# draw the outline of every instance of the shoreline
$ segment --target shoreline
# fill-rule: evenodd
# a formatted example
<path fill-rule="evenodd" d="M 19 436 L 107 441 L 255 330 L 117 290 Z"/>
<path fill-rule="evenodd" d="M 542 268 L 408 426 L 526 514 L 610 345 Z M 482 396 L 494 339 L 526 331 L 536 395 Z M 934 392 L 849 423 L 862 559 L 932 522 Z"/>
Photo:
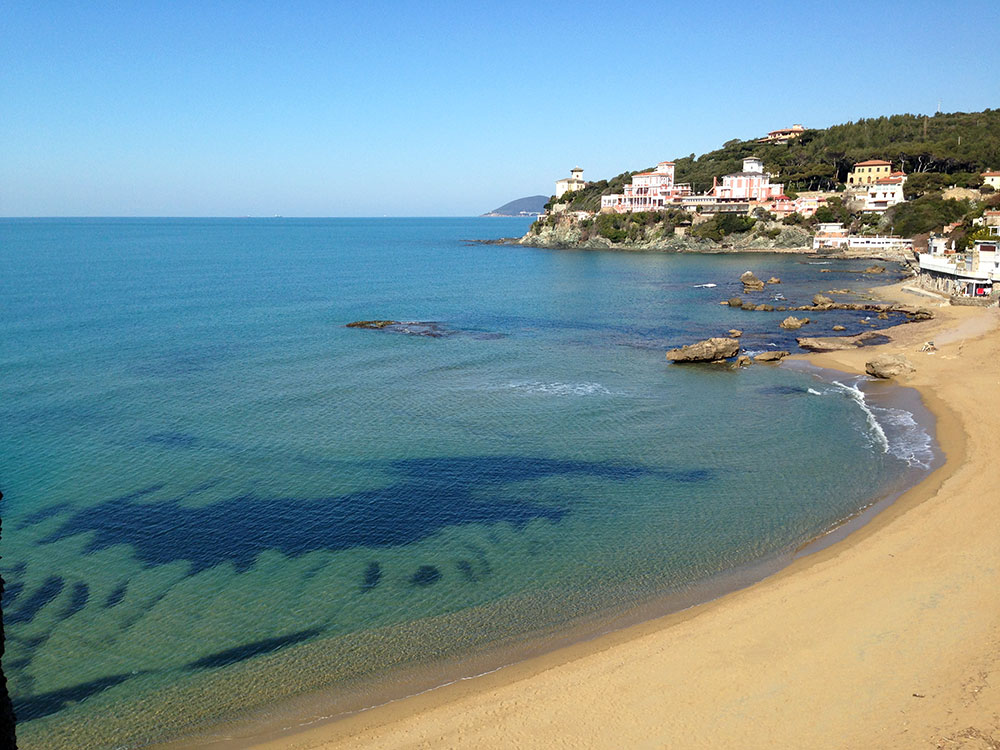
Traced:
<path fill-rule="evenodd" d="M 770 576 L 706 602 L 676 612 L 600 634 L 474 678 L 467 678 L 357 713 L 271 734 L 262 744 L 239 744 L 235 746 L 313 748 L 363 745 L 406 746 L 416 737 L 439 737 L 448 746 L 546 745 L 575 734 L 577 721 L 563 724 L 562 732 L 553 729 L 559 722 L 544 721 L 553 733 L 522 735 L 517 729 L 545 717 L 528 696 L 548 695 L 549 712 L 555 718 L 567 713 L 592 718 L 588 706 L 601 703 L 600 675 L 596 685 L 562 684 L 569 676 L 611 659 L 616 672 L 643 672 L 646 662 L 632 653 L 648 647 L 648 640 L 668 642 L 681 635 L 689 638 L 690 621 L 738 616 L 750 599 L 773 596 L 776 589 L 792 586 L 838 560 L 859 556 L 859 549 L 886 535 L 884 531 L 940 495 L 942 487 L 966 470 L 968 418 L 923 377 L 920 360 L 916 374 L 901 384 L 918 387 L 925 403 L 937 420 L 939 444 L 946 456 L 945 463 L 881 511 L 872 506 L 858 515 L 873 513 L 875 517 L 850 530 L 851 518 L 832 532 L 836 538 L 799 556 Z M 928 324 L 894 327 L 891 343 L 858 351 L 797 355 L 793 358 L 848 373 L 863 374 L 864 361 L 877 353 L 903 348 L 914 361 L 913 344 L 937 336 L 939 340 L 938 363 L 950 358 L 943 347 L 960 347 L 996 323 L 995 311 L 943 308 L 947 312 Z M 667 713 L 652 725 L 644 712 L 647 730 L 636 734 L 635 742 L 681 740 L 670 728 L 681 718 Z M 495 718 L 502 713 L 503 722 L 488 728 L 467 715 L 485 712 Z M 611 738 L 597 730 L 591 746 L 613 745 Z M 913 300 L 900 290 L 905 281 L 888 288 L 897 299 Z M 994 626 L 997 620 L 995 607 L 982 613 Z M 644 675 L 638 674 L 628 684 L 642 687 Z M 817 746 L 846 746 L 836 742 L 829 744 L 813 739 Z M 712 692 L 701 696 L 701 703 L 712 702 Z M 614 726 L 617 712 L 603 717 Z M 955 329 L 951 342 L 942 331 Z M 791 734 L 789 741 L 800 742 L 800 734 Z M 838 589 L 842 595 L 851 588 L 842 584 Z M 700 637 L 709 638 L 717 631 L 711 630 Z M 663 657 L 662 643 L 656 654 Z M 672 656 L 683 661 L 684 653 Z M 918 708 L 927 709 L 925 699 Z"/>
<path fill-rule="evenodd" d="M 915 742 L 953 735 L 972 727 L 972 738 L 995 730 L 985 710 L 976 710 L 982 695 L 991 689 L 986 678 L 1000 663 L 996 640 L 983 637 L 1000 632 L 1000 617 L 988 585 L 956 585 L 963 577 L 947 566 L 936 578 L 948 583 L 938 595 L 981 599 L 983 606 L 961 608 L 960 627 L 921 629 L 921 648 L 899 654 L 900 595 L 870 596 L 870 589 L 889 585 L 866 565 L 875 547 L 882 567 L 898 568 L 897 553 L 880 553 L 888 544 L 915 566 L 922 560 L 914 538 L 929 535 L 937 541 L 938 553 L 962 559 L 961 550 L 946 546 L 926 516 L 952 516 L 945 504 L 973 504 L 979 523 L 956 522 L 964 534 L 982 540 L 999 527 L 982 496 L 949 492 L 949 485 L 976 480 L 987 467 L 972 459 L 990 455 L 987 426 L 977 426 L 961 396 L 962 384 L 933 376 L 966 373 L 970 355 L 986 363 L 1000 347 L 981 335 L 996 326 L 997 311 L 942 307 L 938 318 L 928 323 L 893 327 L 890 343 L 853 351 L 798 355 L 792 358 L 850 373 L 863 373 L 865 360 L 876 353 L 901 350 L 917 363 L 917 372 L 900 384 L 917 387 L 937 422 L 937 440 L 946 457 L 944 464 L 847 537 L 801 557 L 768 578 L 700 605 L 584 641 L 471 680 L 465 680 L 333 721 L 294 731 L 253 746 L 302 748 L 371 745 L 394 747 L 426 742 L 441 746 L 545 746 L 570 737 L 589 737 L 589 746 L 611 746 L 630 734 L 629 744 L 684 742 L 698 746 L 729 740 L 748 746 L 747 733 L 758 735 L 761 746 L 800 742 L 825 747 L 847 747 L 849 735 L 862 745 L 878 736 L 879 746 L 912 747 Z M 716 662 L 721 653 L 742 662 L 760 655 L 737 648 L 723 624 L 743 623 L 741 635 L 758 641 L 764 632 L 792 644 L 822 646 L 807 633 L 791 629 L 790 621 L 803 620 L 836 632 L 822 650 L 834 656 L 824 677 L 817 658 L 770 655 L 809 683 L 822 676 L 824 701 L 810 699 L 808 690 L 787 691 L 791 706 L 777 706 L 760 694 L 760 679 L 751 679 L 744 664 L 728 670 Z M 850 600 L 882 615 L 874 619 L 897 636 L 883 666 L 860 664 L 848 658 L 860 624 L 829 601 Z M 752 718 L 722 726 L 705 720 L 724 696 L 734 693 L 734 682 L 742 686 L 743 702 L 752 699 L 769 708 L 766 721 Z M 663 675 L 690 661 L 692 652 L 676 645 L 694 640 L 700 643 L 696 685 L 663 684 Z M 880 699 L 861 721 L 830 721 L 849 716 L 862 686 Z M 921 660 L 936 653 L 937 672 L 922 677 L 910 692 L 885 689 L 923 672 Z M 934 338 L 940 351 L 917 360 L 915 346 Z M 974 547 L 989 562 L 1000 561 L 1000 544 Z M 941 691 L 933 696 L 926 686 L 957 669 L 968 678 L 937 680 Z M 877 291 L 910 301 L 902 283 Z M 931 572 L 920 566 L 924 576 L 898 574 L 917 589 Z M 823 583 L 819 607 L 826 615 L 802 611 L 816 602 L 816 583 Z M 779 605 L 780 612 L 759 612 L 760 600 Z M 592 710 L 606 702 L 614 694 L 615 710 Z M 868 647 L 884 651 L 884 638 L 874 637 Z M 994 379 L 987 403 L 996 404 L 998 390 Z M 656 705 L 683 705 L 686 710 L 655 710 Z M 756 665 L 773 673 L 773 658 Z M 974 637 L 957 639 L 955 631 L 974 631 Z M 964 347 L 975 352 L 953 362 Z M 787 588 L 809 596 L 787 598 Z M 1000 582 L 995 568 L 985 574 Z M 852 679 L 860 669 L 868 680 Z M 952 658 L 940 657 L 946 645 Z"/>

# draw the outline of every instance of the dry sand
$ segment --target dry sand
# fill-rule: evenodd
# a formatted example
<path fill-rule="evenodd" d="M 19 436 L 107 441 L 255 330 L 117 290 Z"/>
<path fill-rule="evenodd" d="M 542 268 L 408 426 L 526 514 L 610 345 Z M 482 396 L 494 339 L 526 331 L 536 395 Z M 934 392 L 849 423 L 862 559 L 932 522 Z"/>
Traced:
<path fill-rule="evenodd" d="M 938 420 L 938 439 L 947 456 L 946 464 L 870 523 L 833 546 L 803 558 L 771 578 L 693 609 L 626 629 L 477 678 L 265 743 L 266 748 L 719 748 L 1000 748 L 1000 435 L 995 427 L 1000 409 L 1000 341 L 997 309 L 935 307 L 936 320 L 891 329 L 892 342 L 883 346 L 807 357 L 821 366 L 861 373 L 875 352 L 904 353 L 917 368 L 901 382 L 918 388 Z M 914 296 L 894 286 L 883 297 L 934 307 L 935 301 Z M 938 344 L 935 354 L 918 351 L 927 339 Z"/>

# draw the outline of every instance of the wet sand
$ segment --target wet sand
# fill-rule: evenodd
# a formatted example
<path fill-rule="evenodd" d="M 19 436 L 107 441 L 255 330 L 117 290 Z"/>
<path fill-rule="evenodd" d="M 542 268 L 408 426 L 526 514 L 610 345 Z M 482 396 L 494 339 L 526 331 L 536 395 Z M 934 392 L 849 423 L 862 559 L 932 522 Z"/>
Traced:
<path fill-rule="evenodd" d="M 858 350 L 806 356 L 814 365 L 861 373 L 867 360 L 880 352 L 904 353 L 917 368 L 899 382 L 918 388 L 937 419 L 937 439 L 946 456 L 945 464 L 867 525 L 831 546 L 798 560 L 773 577 L 714 601 L 546 654 L 486 675 L 254 745 L 261 748 L 560 747 L 634 747 L 991 748 L 1000 740 L 1000 492 L 993 483 L 1000 455 L 994 424 L 1000 403 L 998 310 L 935 307 L 935 301 L 905 292 L 896 284 L 879 296 L 935 308 L 936 320 L 890 328 L 891 343 Z M 930 339 L 939 347 L 934 354 L 918 351 Z"/>

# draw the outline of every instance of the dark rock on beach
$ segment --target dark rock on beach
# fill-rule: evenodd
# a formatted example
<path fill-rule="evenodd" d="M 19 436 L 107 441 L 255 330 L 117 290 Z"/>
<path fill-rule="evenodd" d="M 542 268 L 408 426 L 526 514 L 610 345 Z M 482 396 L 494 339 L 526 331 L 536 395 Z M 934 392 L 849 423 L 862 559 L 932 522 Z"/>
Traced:
<path fill-rule="evenodd" d="M 876 357 L 872 360 L 866 363 L 866 372 L 876 378 L 887 379 L 893 378 L 914 371 L 912 363 L 904 357 L 900 355 L 885 354 Z"/>
<path fill-rule="evenodd" d="M 884 343 L 890 340 L 886 335 L 872 331 L 868 331 L 854 336 L 838 337 L 820 337 L 810 338 L 806 337 L 797 339 L 798 345 L 802 348 L 812 351 L 820 352 L 839 351 Z"/>
<path fill-rule="evenodd" d="M 739 341 L 734 338 L 713 337 L 696 343 L 671 350 L 666 353 L 666 358 L 674 362 L 716 362 L 735 357 L 739 352 Z"/>

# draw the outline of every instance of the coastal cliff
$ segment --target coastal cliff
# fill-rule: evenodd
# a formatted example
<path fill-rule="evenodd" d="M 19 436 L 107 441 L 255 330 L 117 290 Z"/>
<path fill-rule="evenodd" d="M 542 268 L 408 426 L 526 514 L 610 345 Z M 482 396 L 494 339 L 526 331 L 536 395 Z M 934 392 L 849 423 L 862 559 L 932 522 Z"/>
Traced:
<path fill-rule="evenodd" d="M 632 251 L 715 253 L 758 251 L 811 251 L 812 233 L 795 226 L 784 226 L 779 223 L 759 221 L 748 231 L 725 236 L 720 241 L 692 235 L 665 221 L 641 224 L 637 223 L 619 237 L 611 238 L 602 233 L 599 221 L 593 217 L 580 218 L 574 214 L 547 216 L 534 223 L 527 233 L 515 242 L 520 245 L 558 249 L 605 249 Z"/>

